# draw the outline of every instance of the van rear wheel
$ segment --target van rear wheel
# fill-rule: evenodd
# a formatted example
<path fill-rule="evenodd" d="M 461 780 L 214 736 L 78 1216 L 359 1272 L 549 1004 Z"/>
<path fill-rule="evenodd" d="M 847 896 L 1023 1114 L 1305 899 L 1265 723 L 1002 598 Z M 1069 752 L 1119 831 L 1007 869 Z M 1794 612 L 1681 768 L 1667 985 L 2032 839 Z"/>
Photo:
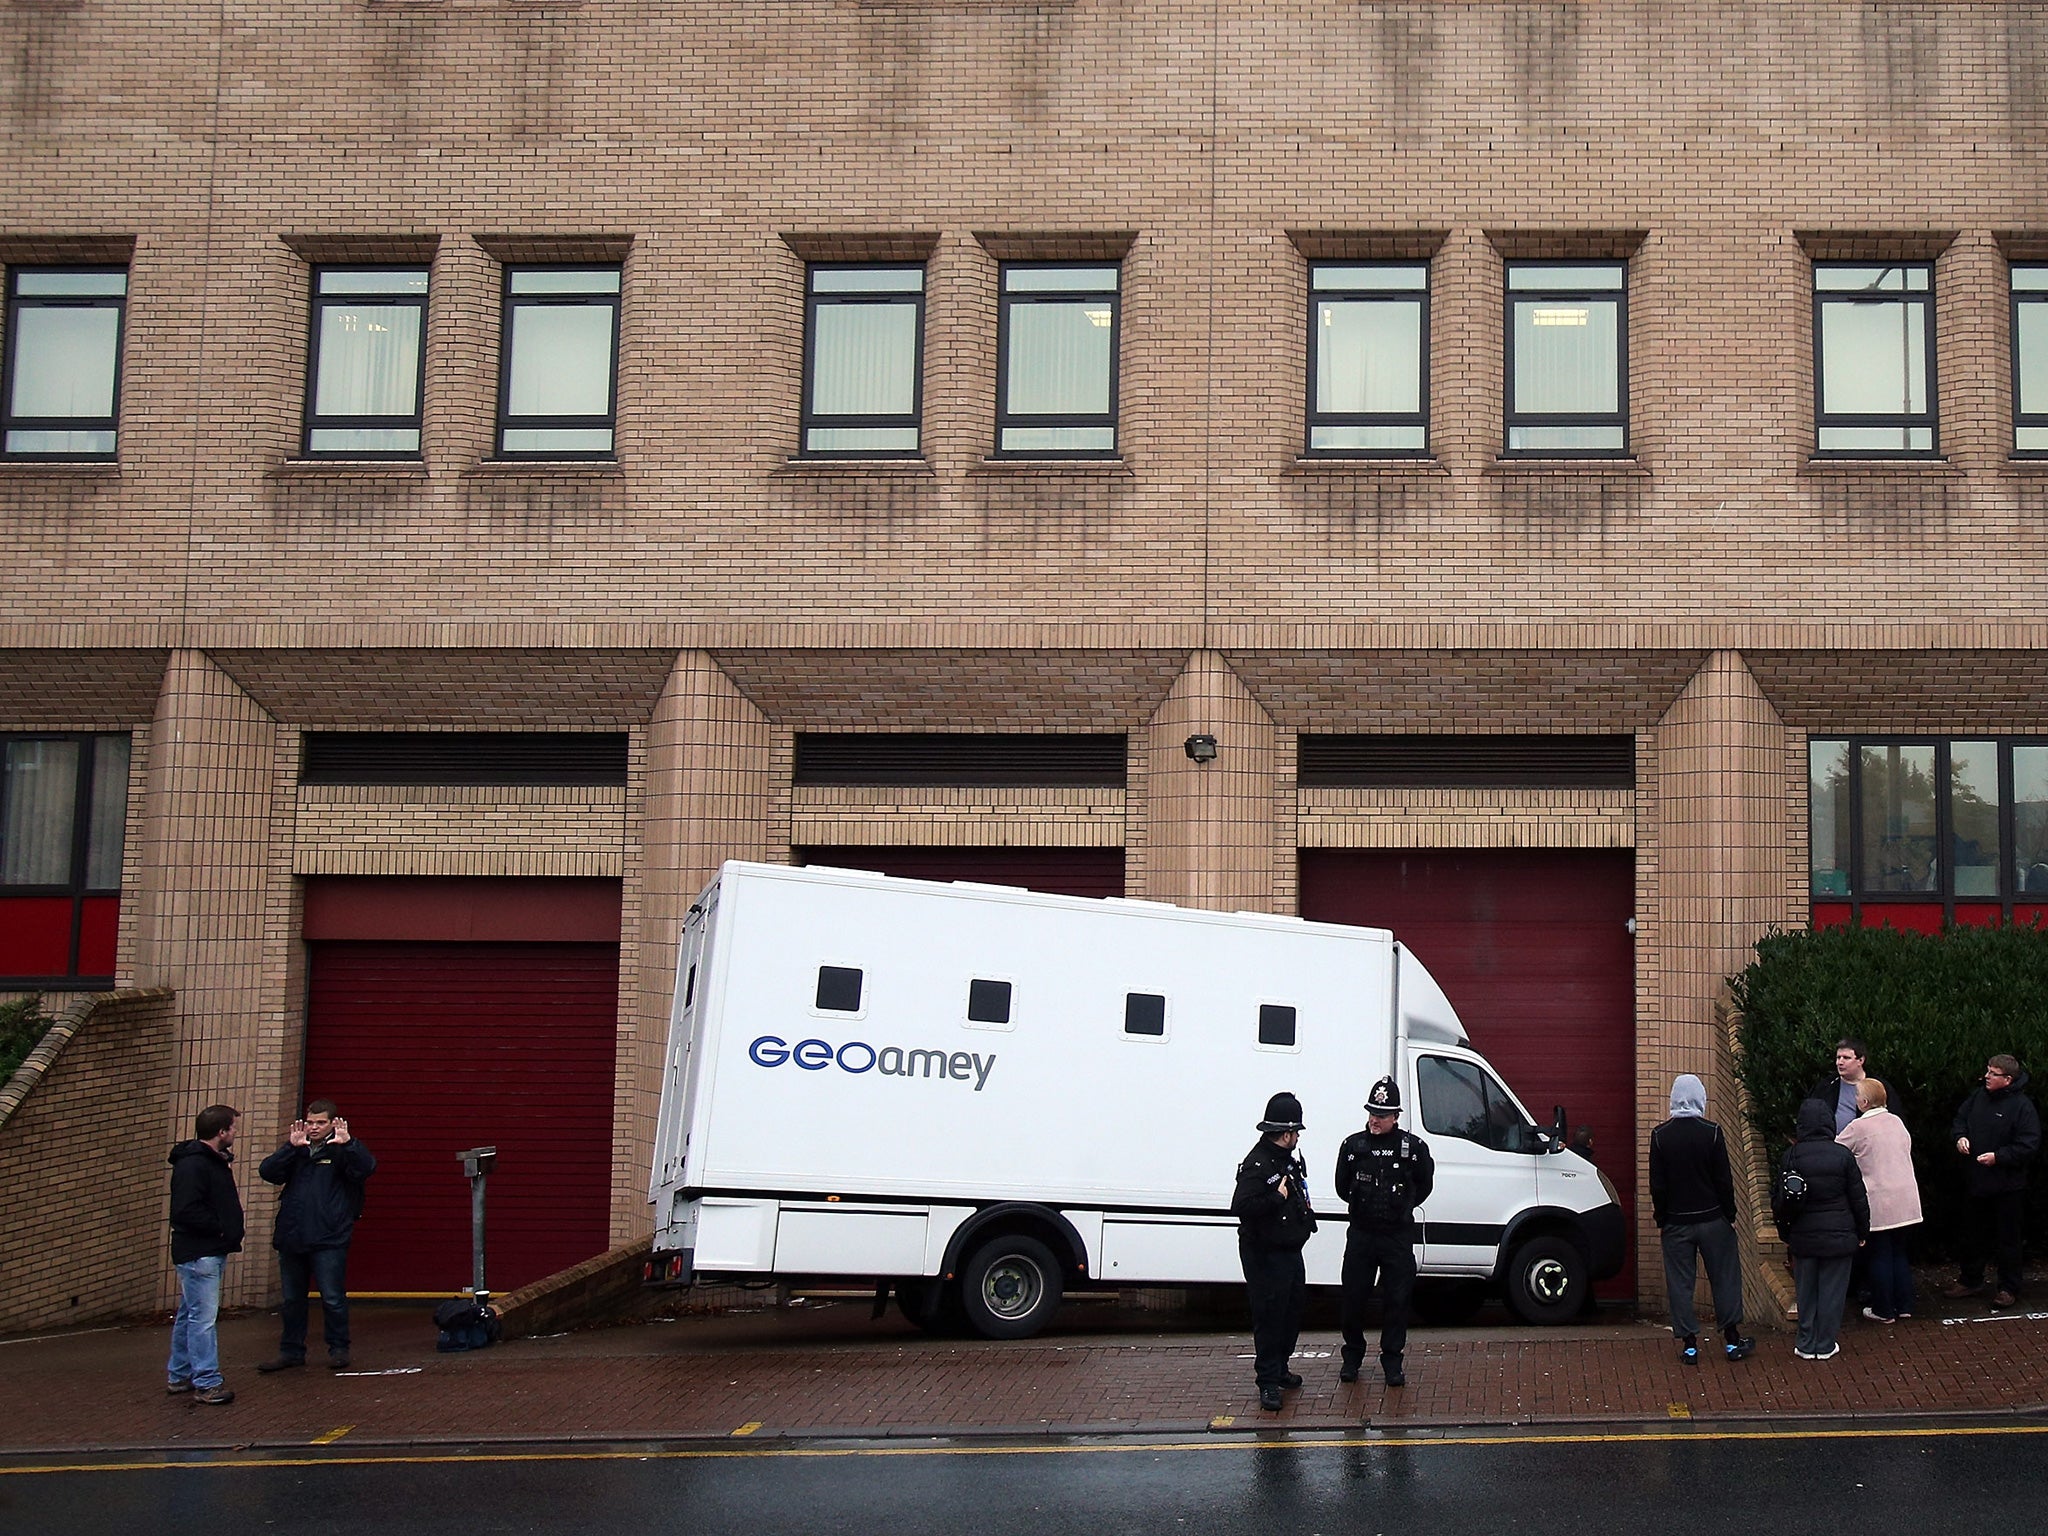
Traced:
<path fill-rule="evenodd" d="M 969 1328 L 988 1339 L 1021 1339 L 1033 1336 L 1046 1326 L 1062 1300 L 1063 1283 L 1059 1266 L 1045 1245 L 1032 1237 L 1017 1235 L 994 1238 L 976 1250 L 961 1275 L 961 1299 Z"/>
<path fill-rule="evenodd" d="M 1577 1317 L 1590 1287 L 1587 1263 L 1577 1246 L 1564 1236 L 1548 1234 L 1531 1238 L 1515 1251 L 1505 1275 L 1505 1300 L 1510 1310 L 1523 1322 L 1539 1325 L 1563 1324 Z"/>

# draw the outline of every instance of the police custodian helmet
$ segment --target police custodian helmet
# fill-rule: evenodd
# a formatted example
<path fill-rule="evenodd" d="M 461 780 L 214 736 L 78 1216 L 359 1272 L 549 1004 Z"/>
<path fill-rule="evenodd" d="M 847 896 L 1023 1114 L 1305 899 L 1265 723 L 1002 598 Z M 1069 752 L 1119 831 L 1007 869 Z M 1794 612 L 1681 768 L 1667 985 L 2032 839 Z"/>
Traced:
<path fill-rule="evenodd" d="M 1371 1113 L 1398 1114 L 1402 1108 L 1398 1086 L 1392 1076 L 1385 1076 L 1378 1080 L 1369 1091 L 1365 1106 Z"/>
<path fill-rule="evenodd" d="M 1259 1131 L 1270 1134 L 1304 1129 L 1302 1122 L 1302 1107 L 1298 1098 L 1291 1093 L 1281 1092 L 1273 1095 L 1266 1106 L 1265 1117 L 1256 1127 Z"/>

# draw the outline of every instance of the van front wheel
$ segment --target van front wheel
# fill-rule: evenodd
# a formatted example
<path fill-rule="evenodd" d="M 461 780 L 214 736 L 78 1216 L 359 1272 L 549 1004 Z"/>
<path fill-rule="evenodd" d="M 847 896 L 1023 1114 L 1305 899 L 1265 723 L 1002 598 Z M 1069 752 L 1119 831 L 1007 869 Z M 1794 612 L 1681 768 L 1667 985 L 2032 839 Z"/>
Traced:
<path fill-rule="evenodd" d="M 970 1329 L 988 1339 L 1020 1339 L 1034 1336 L 1044 1328 L 1061 1302 L 1063 1286 L 1060 1270 L 1050 1251 L 1038 1240 L 1020 1235 L 994 1238 L 976 1250 L 961 1276 L 961 1297 Z"/>
<path fill-rule="evenodd" d="M 1532 1238 L 1514 1251 L 1505 1276 L 1505 1300 L 1510 1310 L 1523 1322 L 1539 1325 L 1562 1324 L 1578 1316 L 1590 1284 L 1586 1260 L 1575 1244 L 1562 1235 L 1548 1234 Z"/>

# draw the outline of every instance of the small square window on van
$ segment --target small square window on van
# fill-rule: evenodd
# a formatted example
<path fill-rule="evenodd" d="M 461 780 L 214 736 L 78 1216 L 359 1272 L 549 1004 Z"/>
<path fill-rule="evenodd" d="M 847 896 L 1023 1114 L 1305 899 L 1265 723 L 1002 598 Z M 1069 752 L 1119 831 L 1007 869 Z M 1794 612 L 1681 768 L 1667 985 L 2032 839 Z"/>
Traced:
<path fill-rule="evenodd" d="M 825 965 L 820 965 L 818 975 L 815 1007 L 822 1011 L 857 1013 L 861 1008 L 863 973 L 860 969 Z"/>
<path fill-rule="evenodd" d="M 1258 1025 L 1258 1043 L 1263 1046 L 1293 1047 L 1296 1043 L 1296 1007 L 1289 1005 L 1266 1005 L 1260 1005 Z"/>
<path fill-rule="evenodd" d="M 1151 1037 L 1163 1037 L 1165 1032 L 1166 999 L 1160 994 L 1128 993 L 1126 1001 L 1124 1032 L 1128 1035 Z"/>
<path fill-rule="evenodd" d="M 976 978 L 970 981 L 967 1017 L 970 1023 L 1005 1025 L 1011 1021 L 1012 983 L 1008 981 Z"/>

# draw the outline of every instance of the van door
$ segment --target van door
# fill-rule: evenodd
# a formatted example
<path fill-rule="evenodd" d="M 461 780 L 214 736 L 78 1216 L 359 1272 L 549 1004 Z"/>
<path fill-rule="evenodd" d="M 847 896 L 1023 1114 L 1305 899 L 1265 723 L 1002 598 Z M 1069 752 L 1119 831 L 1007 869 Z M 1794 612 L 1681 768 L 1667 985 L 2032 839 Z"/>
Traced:
<path fill-rule="evenodd" d="M 1477 1058 L 1446 1050 L 1433 1050 L 1414 1059 L 1419 1132 L 1428 1143 L 1435 1165 L 1435 1190 L 1422 1209 L 1424 1267 L 1432 1273 L 1492 1274 L 1507 1223 L 1537 1201 L 1537 1140 L 1530 1122 L 1485 1064 Z"/>

